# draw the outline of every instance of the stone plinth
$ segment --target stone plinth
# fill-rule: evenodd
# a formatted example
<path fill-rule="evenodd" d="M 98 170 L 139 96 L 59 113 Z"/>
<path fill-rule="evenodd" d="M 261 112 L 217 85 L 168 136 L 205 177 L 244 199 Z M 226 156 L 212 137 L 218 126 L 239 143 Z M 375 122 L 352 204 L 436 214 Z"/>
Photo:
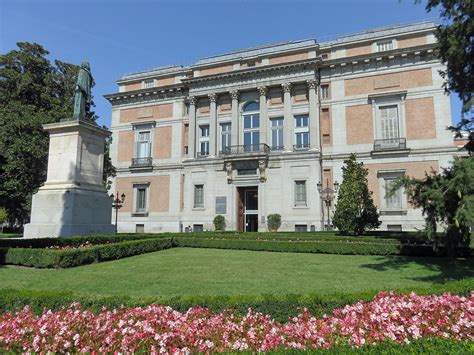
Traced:
<path fill-rule="evenodd" d="M 24 227 L 24 237 L 28 238 L 51 237 L 65 237 L 78 235 L 114 233 L 115 229 L 111 223 L 112 199 L 107 194 L 102 182 L 105 142 L 105 138 L 109 136 L 110 132 L 92 123 L 80 120 L 75 120 L 43 125 L 44 130 L 50 133 L 47 179 L 45 183 L 33 197 L 32 204 L 31 222 Z"/>

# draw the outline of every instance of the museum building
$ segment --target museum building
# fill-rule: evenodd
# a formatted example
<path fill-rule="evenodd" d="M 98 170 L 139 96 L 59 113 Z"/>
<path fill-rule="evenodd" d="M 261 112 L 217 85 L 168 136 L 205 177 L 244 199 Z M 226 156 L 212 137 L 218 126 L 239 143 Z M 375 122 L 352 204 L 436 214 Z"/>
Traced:
<path fill-rule="evenodd" d="M 331 205 L 326 209 L 326 188 L 333 190 L 341 183 L 343 162 L 353 151 L 369 171 L 369 186 L 381 216 L 381 230 L 412 230 L 424 226 L 421 211 L 411 207 L 402 189 L 389 198 L 384 193 L 396 177 L 404 174 L 419 177 L 448 165 L 455 155 L 464 154 L 446 127 L 451 125 L 450 99 L 444 92 L 439 71 L 445 68 L 434 55 L 436 23 L 421 22 L 412 24 L 379 28 L 322 42 L 312 39 L 272 44 L 201 59 L 191 66 L 168 66 L 122 76 L 118 81 L 118 92 L 105 96 L 112 105 L 112 133 L 111 158 L 118 171 L 113 184 L 113 193 L 126 194 L 125 202 L 118 215 L 118 232 L 178 232 L 190 227 L 195 231 L 212 230 L 214 217 L 219 214 L 225 216 L 227 230 L 250 231 L 267 231 L 267 215 L 278 213 L 282 218 L 281 231 L 323 230 L 329 224 L 337 193 L 330 192 Z"/>

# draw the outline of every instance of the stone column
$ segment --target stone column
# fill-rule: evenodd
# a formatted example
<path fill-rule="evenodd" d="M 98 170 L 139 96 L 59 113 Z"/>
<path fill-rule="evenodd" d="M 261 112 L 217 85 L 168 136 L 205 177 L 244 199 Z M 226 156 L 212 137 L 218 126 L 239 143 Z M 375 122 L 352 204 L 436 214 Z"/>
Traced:
<path fill-rule="evenodd" d="M 284 150 L 288 152 L 293 150 L 293 132 L 294 120 L 292 115 L 291 102 L 291 83 L 284 83 L 282 85 L 284 93 Z"/>
<path fill-rule="evenodd" d="M 240 130 L 238 110 L 239 98 L 239 92 L 236 90 L 230 92 L 231 97 L 232 101 L 231 112 L 231 145 L 238 145 L 240 144 L 239 139 L 239 130 Z"/>
<path fill-rule="evenodd" d="M 320 150 L 320 125 L 319 110 L 317 96 L 317 82 L 314 78 L 307 81 L 308 87 L 309 109 L 309 119 L 310 141 L 310 150 Z"/>
<path fill-rule="evenodd" d="M 217 95 L 214 93 L 212 93 L 208 95 L 210 102 L 210 129 L 209 136 L 210 134 L 209 140 L 210 144 L 209 151 L 210 149 L 209 154 L 212 158 L 216 156 L 218 151 L 217 146 L 217 107 L 216 103 Z"/>
<path fill-rule="evenodd" d="M 188 158 L 195 158 L 196 148 L 195 137 L 196 139 L 196 105 L 197 101 L 196 97 L 192 96 L 188 97 L 189 103 L 189 114 L 188 147 Z"/>
<path fill-rule="evenodd" d="M 268 129 L 269 121 L 268 123 L 267 104 L 267 88 L 264 86 L 260 86 L 262 87 L 258 87 L 259 97 L 260 124 L 260 143 L 263 143 L 268 144 Z"/>

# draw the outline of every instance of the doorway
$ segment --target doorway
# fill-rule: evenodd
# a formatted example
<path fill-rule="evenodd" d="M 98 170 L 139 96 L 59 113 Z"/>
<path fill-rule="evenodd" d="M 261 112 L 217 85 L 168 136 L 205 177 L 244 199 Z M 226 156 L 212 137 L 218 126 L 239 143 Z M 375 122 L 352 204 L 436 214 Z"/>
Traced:
<path fill-rule="evenodd" d="M 237 195 L 238 197 L 238 209 L 237 207 L 238 214 L 237 219 L 238 227 L 238 231 L 253 232 L 258 232 L 258 187 L 254 186 L 252 187 L 239 187 Z"/>

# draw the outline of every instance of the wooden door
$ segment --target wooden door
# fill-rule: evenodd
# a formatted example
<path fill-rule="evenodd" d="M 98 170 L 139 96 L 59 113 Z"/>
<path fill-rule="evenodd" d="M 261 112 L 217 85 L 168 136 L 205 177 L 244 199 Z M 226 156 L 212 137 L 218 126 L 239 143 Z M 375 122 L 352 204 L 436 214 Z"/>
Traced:
<path fill-rule="evenodd" d="M 243 232 L 244 230 L 244 209 L 245 189 L 243 188 L 237 188 L 237 231 L 239 232 Z"/>

